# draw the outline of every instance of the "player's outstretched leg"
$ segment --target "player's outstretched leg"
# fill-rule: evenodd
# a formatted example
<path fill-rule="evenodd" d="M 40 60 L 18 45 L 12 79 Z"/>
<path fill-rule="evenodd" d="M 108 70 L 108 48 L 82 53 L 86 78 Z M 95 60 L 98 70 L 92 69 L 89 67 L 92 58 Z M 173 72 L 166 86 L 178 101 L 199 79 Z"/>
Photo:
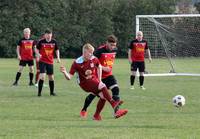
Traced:
<path fill-rule="evenodd" d="M 127 114 L 128 110 L 126 109 L 120 109 L 116 110 L 118 108 L 117 107 L 121 104 L 122 101 L 121 100 L 117 101 L 114 101 L 111 97 L 106 87 L 104 85 L 102 89 L 101 89 L 103 96 L 102 96 L 100 92 L 99 96 L 100 94 L 100 98 L 101 97 L 105 98 L 111 105 L 113 109 L 117 111 L 116 112 L 114 116 L 116 117 L 114 118 L 118 118 L 123 116 Z"/>
<path fill-rule="evenodd" d="M 119 109 L 115 112 L 114 116 L 116 119 L 121 117 L 127 114 L 128 112 L 128 110 L 126 109 Z"/>
<path fill-rule="evenodd" d="M 102 97 L 106 99 L 111 105 L 113 109 L 116 109 L 117 107 L 120 103 L 120 101 L 116 101 L 112 99 L 106 87 L 103 87 L 101 90 L 100 94 L 99 94 L 101 98 L 101 91 L 103 96 Z"/>

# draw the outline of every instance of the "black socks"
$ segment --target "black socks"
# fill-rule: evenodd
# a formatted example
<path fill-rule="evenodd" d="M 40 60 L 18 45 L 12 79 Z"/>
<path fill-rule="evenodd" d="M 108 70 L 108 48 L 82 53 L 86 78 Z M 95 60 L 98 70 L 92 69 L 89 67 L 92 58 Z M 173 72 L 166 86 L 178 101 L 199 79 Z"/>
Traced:
<path fill-rule="evenodd" d="M 136 77 L 132 75 L 130 77 L 130 81 L 132 87 L 134 84 L 135 78 Z"/>

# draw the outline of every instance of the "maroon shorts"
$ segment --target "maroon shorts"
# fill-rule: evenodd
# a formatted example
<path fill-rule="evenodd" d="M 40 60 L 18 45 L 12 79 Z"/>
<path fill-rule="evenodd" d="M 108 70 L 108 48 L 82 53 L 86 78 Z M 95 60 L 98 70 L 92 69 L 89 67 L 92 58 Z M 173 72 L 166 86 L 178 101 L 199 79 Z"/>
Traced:
<path fill-rule="evenodd" d="M 93 80 L 88 80 L 83 83 L 80 84 L 80 86 L 83 90 L 87 92 L 91 92 L 96 95 L 98 95 L 100 91 L 99 88 L 98 90 L 99 84 L 100 82 L 98 80 L 92 79 Z"/>

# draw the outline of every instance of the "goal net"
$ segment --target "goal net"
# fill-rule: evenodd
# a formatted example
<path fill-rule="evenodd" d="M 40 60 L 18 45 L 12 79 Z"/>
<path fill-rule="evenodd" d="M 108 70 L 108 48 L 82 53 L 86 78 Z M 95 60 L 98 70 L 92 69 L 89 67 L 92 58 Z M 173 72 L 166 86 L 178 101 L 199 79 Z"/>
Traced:
<path fill-rule="evenodd" d="M 153 59 L 152 63 L 145 62 L 147 71 L 146 76 L 154 76 L 183 75 L 196 76 L 200 76 L 200 14 L 184 14 L 180 15 L 136 15 L 136 31 L 142 31 L 144 35 L 144 39 L 147 40 L 150 51 Z"/>

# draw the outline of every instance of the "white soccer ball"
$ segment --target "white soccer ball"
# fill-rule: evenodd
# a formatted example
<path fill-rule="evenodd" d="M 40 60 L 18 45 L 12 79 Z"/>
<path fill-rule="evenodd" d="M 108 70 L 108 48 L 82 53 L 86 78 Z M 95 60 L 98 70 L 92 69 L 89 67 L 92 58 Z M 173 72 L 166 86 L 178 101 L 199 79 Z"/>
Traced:
<path fill-rule="evenodd" d="M 185 105 L 185 100 L 184 96 L 180 95 L 175 95 L 177 96 L 173 97 L 172 101 L 174 106 L 179 107 L 181 107 Z"/>

